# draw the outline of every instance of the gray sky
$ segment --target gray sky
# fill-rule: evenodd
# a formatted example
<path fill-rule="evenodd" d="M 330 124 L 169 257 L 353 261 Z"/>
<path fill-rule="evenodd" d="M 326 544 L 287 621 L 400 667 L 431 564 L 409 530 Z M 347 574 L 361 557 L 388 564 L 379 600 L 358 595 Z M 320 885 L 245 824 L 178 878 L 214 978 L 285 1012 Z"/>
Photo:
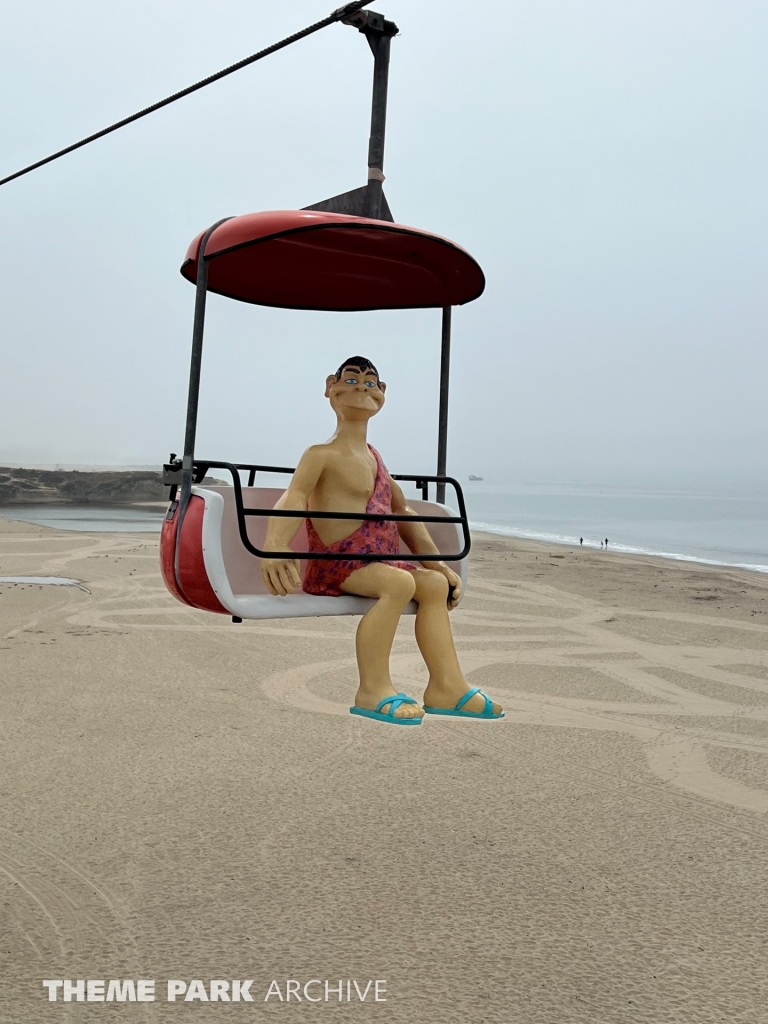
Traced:
<path fill-rule="evenodd" d="M 398 22 L 402 35 L 393 42 L 385 189 L 396 220 L 447 235 L 469 249 L 485 269 L 488 289 L 480 300 L 455 312 L 449 470 L 502 482 L 760 481 L 766 474 L 766 136 L 768 7 L 744 0 L 531 3 L 379 0 L 371 6 Z M 199 230 L 224 215 L 303 206 L 365 183 L 372 60 L 362 35 L 336 25 L 102 141 L 0 189 L 2 220 L 0 462 L 154 464 L 181 448 L 194 291 L 177 273 L 188 243 Z M 4 4 L 0 62 L 2 175 L 41 157 L 326 15 L 334 0 L 163 0 L 69 0 Z M 371 356 L 389 384 L 388 401 L 370 434 L 394 472 L 431 471 L 435 461 L 439 311 L 338 314 L 265 310 L 212 296 L 209 304 L 198 453 L 212 458 L 293 464 L 304 447 L 329 435 L 333 423 L 322 395 L 324 376 L 353 351 Z"/>

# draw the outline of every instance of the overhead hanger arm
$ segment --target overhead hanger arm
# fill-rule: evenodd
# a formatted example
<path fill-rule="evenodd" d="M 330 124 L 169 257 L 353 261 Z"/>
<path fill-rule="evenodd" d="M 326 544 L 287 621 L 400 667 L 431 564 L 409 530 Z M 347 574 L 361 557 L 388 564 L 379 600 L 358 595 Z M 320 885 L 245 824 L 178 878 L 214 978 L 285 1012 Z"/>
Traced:
<path fill-rule="evenodd" d="M 370 135 L 369 139 L 367 184 L 358 188 L 304 208 L 305 209 L 367 217 L 379 220 L 393 221 L 383 190 L 384 175 L 383 170 L 387 107 L 388 79 L 391 39 L 399 33 L 397 25 L 376 12 L 369 10 L 360 10 L 341 20 L 345 24 L 357 28 L 359 32 L 365 35 L 374 57 L 374 64 Z"/>
<path fill-rule="evenodd" d="M 368 175 L 366 215 L 376 219 L 381 217 L 384 174 L 383 172 L 387 106 L 388 78 L 391 40 L 399 31 L 396 23 L 386 20 L 384 16 L 369 10 L 362 10 L 343 20 L 345 24 L 352 25 L 365 35 L 374 57 L 371 124 L 368 158 Z"/>

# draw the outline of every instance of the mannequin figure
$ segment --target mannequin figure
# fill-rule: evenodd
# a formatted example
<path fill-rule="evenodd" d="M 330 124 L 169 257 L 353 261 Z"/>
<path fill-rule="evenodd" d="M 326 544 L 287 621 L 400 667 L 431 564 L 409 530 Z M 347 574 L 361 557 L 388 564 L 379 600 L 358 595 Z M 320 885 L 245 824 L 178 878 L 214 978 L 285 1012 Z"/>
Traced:
<path fill-rule="evenodd" d="M 477 688 L 471 689 L 463 676 L 455 650 L 448 613 L 458 603 L 462 581 L 443 561 L 428 561 L 421 566 L 398 557 L 400 537 L 412 551 L 431 554 L 439 553 L 423 522 L 362 521 L 319 519 L 306 521 L 309 550 L 393 554 L 392 561 L 310 560 L 302 589 L 310 593 L 330 595 L 351 594 L 376 599 L 376 603 L 361 619 L 355 640 L 360 683 L 351 713 L 400 725 L 420 725 L 423 712 L 469 718 L 498 719 L 504 716 L 501 708 Z M 378 453 L 367 442 L 368 421 L 384 406 L 386 385 L 369 359 L 355 355 L 342 364 L 337 373 L 327 377 L 325 393 L 337 418 L 337 430 L 327 442 L 307 448 L 276 509 L 415 514 L 407 505 L 400 487 L 391 479 Z M 395 690 L 388 671 L 391 649 L 400 615 L 412 599 L 418 604 L 415 627 L 416 641 L 430 673 L 422 704 Z M 272 595 L 285 596 L 302 586 L 298 559 L 262 559 L 261 574 Z M 300 518 L 270 518 L 264 550 L 285 551 L 301 526 Z"/>

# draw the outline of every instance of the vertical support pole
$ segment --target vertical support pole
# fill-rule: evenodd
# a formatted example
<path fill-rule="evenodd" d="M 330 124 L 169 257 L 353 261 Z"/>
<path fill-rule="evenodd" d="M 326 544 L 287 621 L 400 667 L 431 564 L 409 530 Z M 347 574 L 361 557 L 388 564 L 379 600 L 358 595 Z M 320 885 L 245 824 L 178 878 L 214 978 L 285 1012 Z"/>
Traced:
<path fill-rule="evenodd" d="M 442 312 L 441 359 L 439 405 L 437 476 L 446 476 L 447 456 L 448 410 L 450 358 L 451 328 L 451 318 L 452 310 L 451 306 L 444 306 Z M 437 503 L 445 503 L 445 483 L 437 483 Z"/>
<path fill-rule="evenodd" d="M 188 503 L 192 484 L 194 451 L 196 435 L 205 315 L 207 288 L 208 268 L 203 257 L 204 245 L 208 237 L 208 232 L 201 242 L 198 260 L 192 346 L 186 420 L 184 448 L 182 466 L 181 505 L 184 509 Z"/>
<path fill-rule="evenodd" d="M 207 289 L 208 275 L 208 267 L 204 258 L 207 242 L 215 229 L 230 218 L 223 218 L 207 230 L 201 239 L 198 254 L 194 319 L 184 447 L 182 466 L 182 482 L 181 486 L 179 527 L 183 518 L 190 496 L 193 477 L 193 465 L 197 423 Z"/>
<path fill-rule="evenodd" d="M 374 56 L 374 64 L 371 127 L 369 142 L 368 163 L 367 205 L 366 216 L 380 220 L 384 176 L 383 169 L 387 103 L 388 81 L 391 35 L 367 32 L 366 37 Z"/>

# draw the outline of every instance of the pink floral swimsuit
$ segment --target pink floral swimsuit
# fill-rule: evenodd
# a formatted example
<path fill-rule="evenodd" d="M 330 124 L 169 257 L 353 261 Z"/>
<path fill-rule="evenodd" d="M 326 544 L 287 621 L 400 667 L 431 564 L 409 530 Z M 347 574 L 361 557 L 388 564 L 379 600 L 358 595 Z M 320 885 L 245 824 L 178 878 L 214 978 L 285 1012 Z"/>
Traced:
<path fill-rule="evenodd" d="M 349 536 L 328 546 L 324 545 L 308 518 L 306 524 L 309 551 L 314 552 L 336 552 L 377 553 L 399 555 L 400 537 L 396 522 L 367 520 Z M 311 594 L 330 596 L 342 596 L 341 584 L 356 570 L 375 563 L 351 559 L 328 560 L 310 559 L 307 563 L 307 568 L 303 586 L 304 591 Z M 369 514 L 392 514 L 392 495 L 389 477 L 380 455 L 372 446 L 367 445 L 377 461 L 377 472 L 373 492 L 365 510 Z M 382 563 L 411 572 L 419 567 L 411 562 L 399 560 L 387 560 Z"/>

